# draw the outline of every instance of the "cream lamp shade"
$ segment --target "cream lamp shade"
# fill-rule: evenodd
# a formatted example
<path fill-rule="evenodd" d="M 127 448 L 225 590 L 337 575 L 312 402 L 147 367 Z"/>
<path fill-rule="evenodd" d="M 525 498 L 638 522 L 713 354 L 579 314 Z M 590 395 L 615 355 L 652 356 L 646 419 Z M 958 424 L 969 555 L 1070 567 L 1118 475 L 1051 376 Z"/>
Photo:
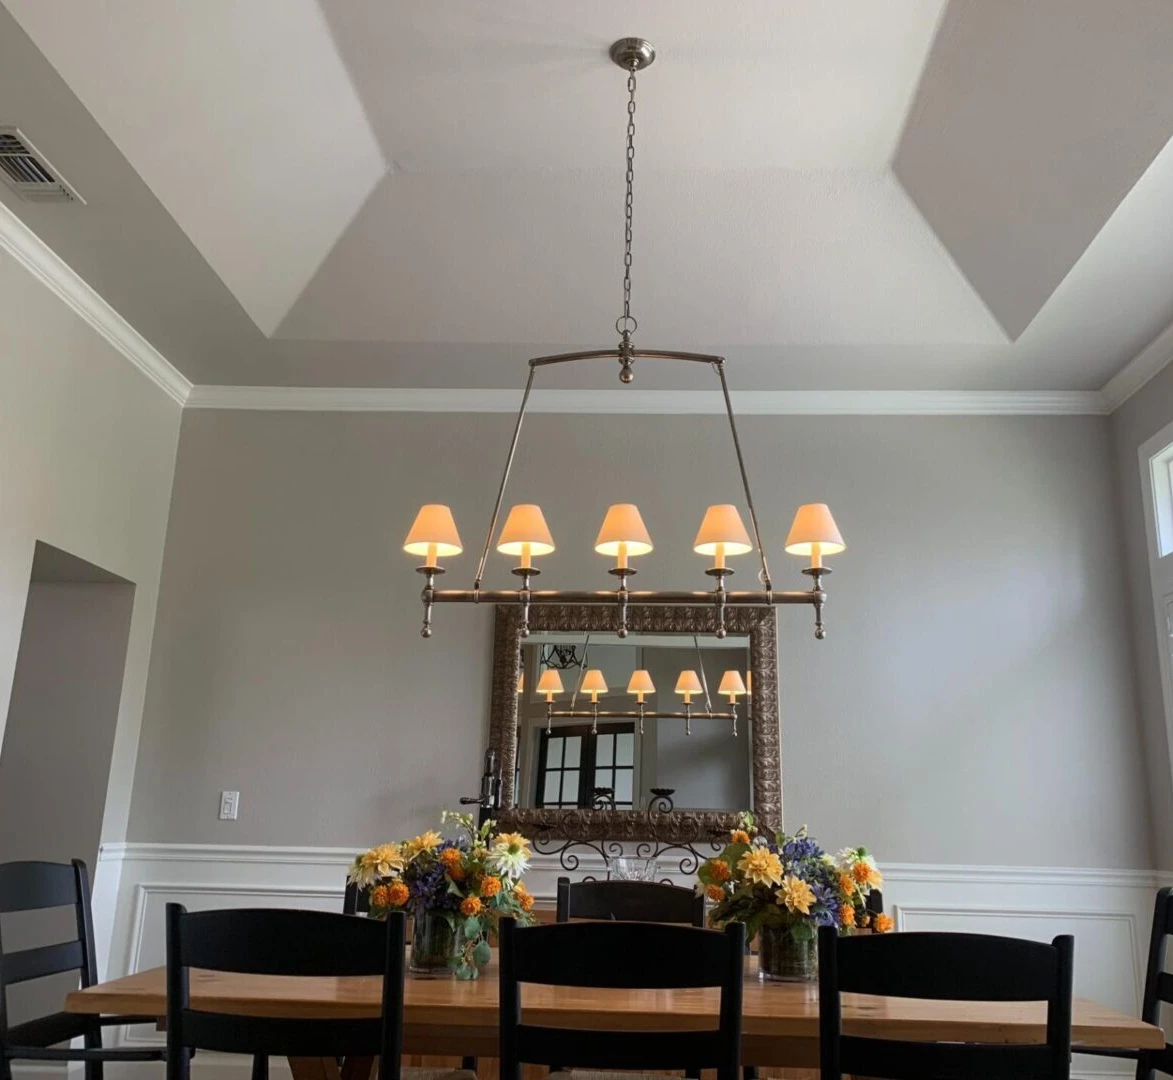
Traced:
<path fill-rule="evenodd" d="M 524 673 L 519 675 L 516 687 L 516 693 L 520 694 L 524 692 Z"/>
<path fill-rule="evenodd" d="M 737 508 L 731 504 L 709 506 L 694 542 L 694 552 L 715 557 L 717 568 L 723 568 L 725 556 L 740 555 L 750 552 L 753 548 Z"/>
<path fill-rule="evenodd" d="M 633 672 L 627 688 L 627 693 L 636 695 L 638 703 L 643 704 L 645 694 L 655 693 L 655 687 L 648 671 L 640 669 Z"/>
<path fill-rule="evenodd" d="M 735 670 L 726 670 L 723 675 L 718 690 L 718 694 L 728 696 L 732 702 L 736 697 L 747 693 L 746 687 L 739 672 Z"/>
<path fill-rule="evenodd" d="M 556 548 L 541 510 L 536 504 L 519 504 L 512 507 L 499 538 L 497 549 L 501 554 L 521 556 L 523 567 L 528 567 L 530 557 L 551 554 Z"/>
<path fill-rule="evenodd" d="M 423 556 L 427 559 L 428 565 L 434 565 L 437 558 L 459 555 L 463 549 L 450 508 L 441 504 L 428 504 L 421 507 L 404 543 L 404 551 L 409 554 Z"/>
<path fill-rule="evenodd" d="M 555 694 L 563 692 L 563 686 L 559 672 L 555 669 L 551 668 L 542 672 L 537 685 L 537 691 L 546 695 L 546 701 L 551 702 Z"/>
<path fill-rule="evenodd" d="M 646 555 L 653 550 L 653 544 L 637 507 L 633 504 L 615 504 L 609 507 L 595 542 L 595 551 L 602 555 L 618 557 L 620 568 L 626 567 L 626 557 Z"/>
<path fill-rule="evenodd" d="M 596 703 L 598 694 L 607 692 L 608 688 L 601 670 L 597 669 L 589 669 L 584 675 L 580 690 L 591 695 L 592 703 Z"/>
<path fill-rule="evenodd" d="M 679 676 L 675 688 L 675 692 L 683 696 L 686 704 L 691 703 L 691 695 L 695 693 L 703 693 L 703 687 L 695 670 L 683 670 Z"/>
<path fill-rule="evenodd" d="M 787 538 L 785 548 L 788 553 L 811 557 L 813 566 L 821 567 L 821 556 L 839 554 L 845 550 L 845 544 L 827 504 L 806 504 L 799 507 Z"/>

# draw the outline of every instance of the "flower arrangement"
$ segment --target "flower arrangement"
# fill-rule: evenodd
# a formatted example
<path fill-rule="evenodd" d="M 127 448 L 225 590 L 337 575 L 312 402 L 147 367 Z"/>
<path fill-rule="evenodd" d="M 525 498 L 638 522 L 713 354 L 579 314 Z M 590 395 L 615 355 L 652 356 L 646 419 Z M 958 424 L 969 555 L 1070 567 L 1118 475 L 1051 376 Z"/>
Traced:
<path fill-rule="evenodd" d="M 887 933 L 893 922 L 886 914 L 872 915 L 866 908 L 866 897 L 883 883 L 881 873 L 865 847 L 845 849 L 834 855 L 825 852 L 804 826 L 792 835 L 778 833 L 772 839 L 756 831 L 752 815 L 745 813 L 722 851 L 699 866 L 697 887 L 713 904 L 709 917 L 710 924 L 719 927 L 732 922 L 744 922 L 749 940 L 762 933 L 761 964 L 764 974 L 775 961 L 784 966 L 787 956 L 800 960 L 797 977 L 812 977 L 813 949 L 818 926 L 833 926 L 848 934 L 860 927 Z"/>
<path fill-rule="evenodd" d="M 416 945 L 435 954 L 462 979 L 476 978 L 490 957 L 488 940 L 502 916 L 514 917 L 523 925 L 532 921 L 533 899 L 521 881 L 531 858 L 530 842 L 519 833 L 495 833 L 492 820 L 476 827 L 471 814 L 443 812 L 442 823 L 455 822 L 459 835 L 451 840 L 431 829 L 410 840 L 376 846 L 354 858 L 347 879 L 369 890 L 370 917 L 383 918 L 389 911 L 406 910 L 414 919 L 412 970 L 422 971 L 434 968 L 437 957 L 417 956 Z"/>

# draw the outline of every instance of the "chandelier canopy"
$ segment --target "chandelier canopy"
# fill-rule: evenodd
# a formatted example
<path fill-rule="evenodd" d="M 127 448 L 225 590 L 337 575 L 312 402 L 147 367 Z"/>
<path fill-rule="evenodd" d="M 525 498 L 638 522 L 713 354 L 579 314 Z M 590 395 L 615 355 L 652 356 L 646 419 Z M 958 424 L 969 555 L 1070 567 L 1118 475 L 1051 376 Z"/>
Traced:
<path fill-rule="evenodd" d="M 634 167 L 635 153 L 636 73 L 652 64 L 657 53 L 651 43 L 639 38 L 623 38 L 611 45 L 610 58 L 627 72 L 627 104 L 622 311 L 614 326 L 620 338 L 615 348 L 531 358 L 529 371 L 489 526 L 471 590 L 437 589 L 436 580 L 444 571 L 438 560 L 460 554 L 463 548 L 450 508 L 439 503 L 422 506 L 403 545 L 406 552 L 425 558 L 418 571 L 425 576 L 422 637 L 431 638 L 434 605 L 441 603 L 519 604 L 522 637 L 528 636 L 531 604 L 564 604 L 613 605 L 616 611 L 614 632 L 626 638 L 629 605 L 712 604 L 714 615 L 713 630 L 718 639 L 726 636 L 725 613 L 728 605 L 766 607 L 782 604 L 808 604 L 814 607 L 816 639 L 825 637 L 823 611 L 826 600 L 824 557 L 845 551 L 844 541 L 826 504 L 809 504 L 799 507 L 786 541 L 785 551 L 811 560 L 803 573 L 812 579 L 809 590 L 779 591 L 774 590 L 735 420 L 722 356 L 636 348 L 632 338 L 639 325 L 631 313 Z M 654 545 L 636 505 L 615 503 L 607 511 L 595 541 L 594 551 L 616 561 L 608 572 L 619 580 L 616 589 L 597 591 L 533 590 L 532 581 L 540 573 L 533 560 L 555 551 L 554 539 L 539 505 L 519 504 L 511 507 L 497 540 L 497 551 L 518 560 L 512 572 L 521 582 L 516 590 L 484 590 L 482 584 L 535 376 L 545 366 L 601 359 L 618 360 L 620 381 L 626 385 L 634 380 L 634 363 L 642 358 L 708 364 L 717 376 L 724 402 L 750 520 L 749 532 L 735 504 L 710 505 L 695 537 L 692 550 L 713 560 L 705 573 L 714 579 L 713 589 L 702 591 L 632 591 L 627 581 L 637 572 L 629 560 L 651 554 Z M 725 581 L 733 572 L 726 560 L 758 551 L 760 590 L 729 591 Z M 676 688 L 690 709 L 692 695 L 701 691 L 695 672 L 683 672 Z M 729 696 L 735 713 L 737 691 L 732 680 L 718 692 Z M 557 693 L 552 680 L 538 690 Z M 605 683 L 591 695 L 606 691 Z"/>

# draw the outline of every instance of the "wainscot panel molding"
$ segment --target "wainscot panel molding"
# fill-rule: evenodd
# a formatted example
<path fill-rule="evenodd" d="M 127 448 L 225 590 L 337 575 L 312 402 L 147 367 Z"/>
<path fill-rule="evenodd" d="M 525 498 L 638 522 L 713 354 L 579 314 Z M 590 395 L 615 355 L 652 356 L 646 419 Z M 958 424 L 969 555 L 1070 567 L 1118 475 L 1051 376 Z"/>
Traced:
<path fill-rule="evenodd" d="M 1100 391 L 779 390 L 730 392 L 738 415 L 1104 415 L 1110 411 Z M 516 413 L 520 403 L 521 389 L 357 388 L 213 386 L 194 386 L 186 404 L 190 408 L 281 411 Z M 716 391 L 625 389 L 591 390 L 536 390 L 531 393 L 529 411 L 556 414 L 724 415 L 724 401 Z"/>
<path fill-rule="evenodd" d="M 885 902 L 902 930 L 967 930 L 1048 939 L 1062 932 L 1076 935 L 1076 992 L 1132 1014 L 1138 1013 L 1154 890 L 1173 881 L 1173 875 L 1147 870 L 883 863 Z M 341 909 L 346 869 L 362 844 L 349 848 L 113 843 L 101 847 L 98 872 L 108 885 L 95 899 L 95 908 L 115 898 L 115 910 L 101 913 L 112 927 L 106 978 L 163 964 L 163 912 L 166 902 L 179 901 L 193 909 L 244 906 L 303 907 L 325 910 Z M 541 905 L 553 906 L 558 876 L 603 875 L 602 858 L 582 855 L 574 871 L 564 870 L 555 856 L 536 856 L 526 881 Z M 245 1059 L 200 1054 L 193 1061 L 203 1080 L 244 1080 L 249 1064 Z M 1074 1075 L 1084 1080 L 1131 1075 L 1129 1065 L 1100 1058 L 1077 1058 Z M 157 1044 L 163 1036 L 149 1027 L 121 1030 L 113 1037 L 130 1045 Z M 680 873 L 679 860 L 665 859 L 661 869 L 682 884 L 691 884 L 691 876 Z M 138 1066 L 113 1070 L 120 1080 L 148 1076 Z M 273 1076 L 289 1076 L 283 1062 L 273 1062 Z"/>

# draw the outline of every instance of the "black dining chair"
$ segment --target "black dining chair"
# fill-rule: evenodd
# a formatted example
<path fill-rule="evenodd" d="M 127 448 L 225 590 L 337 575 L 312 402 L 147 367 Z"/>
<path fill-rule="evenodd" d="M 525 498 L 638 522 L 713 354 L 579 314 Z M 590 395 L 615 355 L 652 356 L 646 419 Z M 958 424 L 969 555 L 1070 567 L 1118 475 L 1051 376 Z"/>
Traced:
<path fill-rule="evenodd" d="M 819 1011 L 821 1080 L 841 1080 L 843 1074 L 886 1077 L 890 1080 L 981 1080 L 999 1076 L 1025 1080 L 1069 1080 L 1071 1064 L 1073 937 L 1059 935 L 1051 944 L 998 936 L 952 933 L 909 933 L 840 937 L 833 927 L 819 930 Z M 1022 1045 L 894 1040 L 842 1034 L 841 997 L 843 993 L 971 1002 L 1046 1001 L 1046 1042 Z"/>
<path fill-rule="evenodd" d="M 670 884 L 612 880 L 571 882 L 568 877 L 559 877 L 557 884 L 556 922 L 564 923 L 574 919 L 607 920 L 685 924 L 697 927 L 704 927 L 704 897 L 690 889 Z"/>
<path fill-rule="evenodd" d="M 169 903 L 166 908 L 167 980 L 167 1080 L 189 1080 L 191 1051 L 202 1049 L 253 1056 L 253 1080 L 266 1080 L 269 1056 L 339 1058 L 349 1055 L 378 1058 L 380 1080 L 447 1077 L 451 1080 L 475 1080 L 474 1075 L 449 1070 L 401 1068 L 406 921 L 402 913 L 394 913 L 385 920 L 357 919 L 326 912 L 283 909 L 252 909 L 188 912 L 181 904 Z M 382 976 L 381 1016 L 370 1018 L 311 1019 L 256 1016 L 216 1012 L 192 1007 L 188 970 L 193 967 L 215 971 L 282 976 L 337 977 Z"/>
<path fill-rule="evenodd" d="M 1141 1012 L 1141 1020 L 1160 1027 L 1162 1003 L 1173 1005 L 1173 976 L 1166 972 L 1167 939 L 1173 932 L 1173 888 L 1166 887 L 1159 890 L 1155 899 Z M 1082 1054 L 1130 1059 L 1137 1061 L 1136 1080 L 1153 1080 L 1154 1070 L 1173 1076 L 1173 1046 L 1166 1041 L 1165 1047 L 1158 1050 L 1120 1050 L 1092 1048 L 1081 1048 L 1077 1051 Z"/>
<path fill-rule="evenodd" d="M 80 986 L 87 987 L 98 982 L 88 872 L 85 862 L 74 859 L 70 865 L 30 860 L 0 864 L 0 915 L 58 908 L 73 907 L 77 934 L 72 940 L 7 952 L 0 938 L 0 1080 L 11 1080 L 12 1061 L 63 1062 L 84 1062 L 86 1080 L 102 1080 L 105 1062 L 146 1062 L 163 1060 L 163 1049 L 104 1048 L 101 1028 L 140 1023 L 155 1023 L 156 1018 L 143 1016 L 92 1016 L 58 1012 L 12 1025 L 8 1023 L 7 997 L 10 986 L 62 973 L 77 972 Z M 67 1045 L 77 1038 L 84 1040 L 82 1048 Z"/>
<path fill-rule="evenodd" d="M 715 1067 L 718 1080 L 737 1080 L 740 1064 L 742 993 L 745 934 L 742 924 L 731 924 L 724 932 L 684 926 L 629 922 L 581 922 L 519 928 L 512 919 L 500 921 L 500 1080 L 520 1080 L 522 1063 L 550 1066 L 565 1060 L 587 1070 L 649 1070 L 682 1069 L 690 1073 Z M 666 1031 L 564 1028 L 524 1022 L 520 985 L 527 983 L 559 987 L 621 989 L 720 988 L 720 1004 L 714 1027 L 706 1030 Z M 568 1074 L 550 1073 L 561 1080 Z"/>

